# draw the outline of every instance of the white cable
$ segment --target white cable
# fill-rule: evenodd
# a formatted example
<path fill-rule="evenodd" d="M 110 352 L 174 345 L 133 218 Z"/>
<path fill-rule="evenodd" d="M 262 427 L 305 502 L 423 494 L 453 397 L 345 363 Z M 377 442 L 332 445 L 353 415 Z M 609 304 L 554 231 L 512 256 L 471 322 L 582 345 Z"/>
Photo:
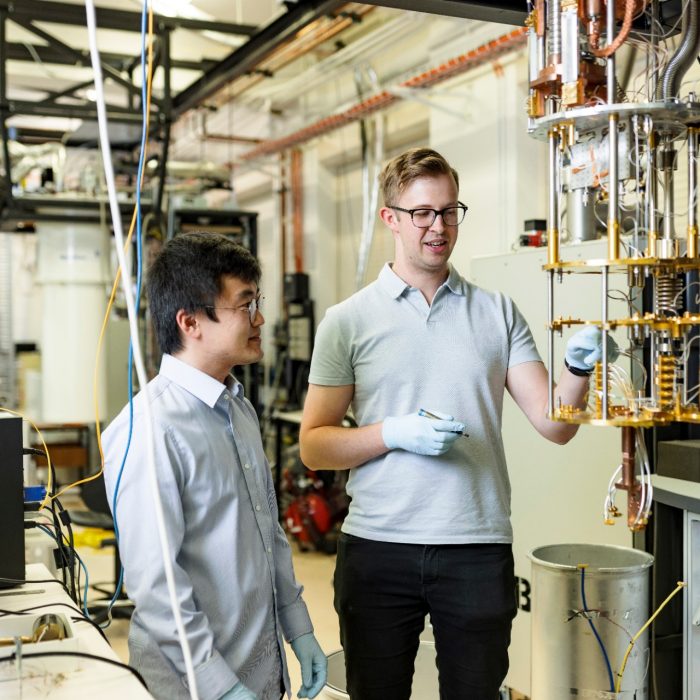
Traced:
<path fill-rule="evenodd" d="M 139 383 L 144 396 L 144 406 L 146 417 L 145 425 L 147 441 L 147 461 L 157 525 L 160 539 L 165 575 L 173 614 L 184 659 L 191 700 L 198 700 L 193 663 L 176 593 L 172 565 L 168 555 L 169 551 L 168 540 L 159 488 L 155 462 L 153 419 L 147 387 L 148 381 L 141 351 L 133 293 L 130 283 L 130 278 L 124 253 L 124 240 L 120 210 L 116 192 L 107 125 L 106 109 L 103 88 L 103 79 L 99 54 L 97 47 L 95 12 L 93 0 L 85 0 L 88 33 L 91 59 L 94 75 L 99 132 L 103 163 L 114 230 L 117 255 L 121 271 L 121 283 L 127 307 L 134 362 Z"/>
<path fill-rule="evenodd" d="M 614 512 L 614 505 L 616 489 L 615 484 L 622 469 L 622 464 L 620 464 L 613 474 L 609 482 L 607 495 L 604 506 L 604 522 L 610 519 Z"/>
<path fill-rule="evenodd" d="M 651 510 L 653 495 L 653 486 L 651 482 L 651 472 L 648 455 L 642 432 L 639 428 L 636 431 L 636 436 L 637 452 L 640 458 L 640 480 L 643 486 L 643 498 L 640 503 L 639 520 L 645 522 L 648 520 Z"/>

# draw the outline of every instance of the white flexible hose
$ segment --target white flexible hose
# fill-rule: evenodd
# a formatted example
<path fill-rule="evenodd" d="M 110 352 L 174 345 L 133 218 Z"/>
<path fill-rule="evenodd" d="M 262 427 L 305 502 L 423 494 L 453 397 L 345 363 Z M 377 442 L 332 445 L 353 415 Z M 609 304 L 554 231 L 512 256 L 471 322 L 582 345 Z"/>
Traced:
<path fill-rule="evenodd" d="M 139 383 L 144 395 L 144 406 L 146 417 L 145 425 L 147 441 L 147 461 L 154 508 L 161 545 L 165 575 L 173 614 L 184 659 L 190 695 L 193 700 L 198 700 L 194 670 L 191 654 L 176 594 L 172 565 L 169 556 L 169 547 L 158 483 L 155 461 L 153 419 L 147 388 L 148 381 L 141 351 L 133 293 L 130 282 L 130 277 L 124 253 L 124 240 L 120 208 L 117 198 L 108 132 L 102 73 L 99 53 L 97 47 L 95 12 L 93 0 L 85 0 L 91 60 L 94 74 L 100 143 L 111 214 L 115 237 L 116 250 L 121 271 L 121 282 L 127 307 L 134 362 Z"/>

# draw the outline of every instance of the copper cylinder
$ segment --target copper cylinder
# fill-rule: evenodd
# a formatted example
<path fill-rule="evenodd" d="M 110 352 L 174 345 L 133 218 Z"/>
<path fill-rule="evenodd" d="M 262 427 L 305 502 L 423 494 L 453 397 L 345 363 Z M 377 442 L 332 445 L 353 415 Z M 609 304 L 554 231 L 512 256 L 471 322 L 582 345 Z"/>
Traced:
<path fill-rule="evenodd" d="M 616 484 L 616 487 L 627 491 L 627 499 L 628 503 L 627 514 L 627 518 L 628 526 L 633 529 L 640 529 L 644 527 L 645 523 L 639 523 L 635 525 L 641 506 L 641 485 L 635 478 L 636 449 L 635 438 L 635 428 L 628 426 L 622 428 L 622 480 Z"/>
<path fill-rule="evenodd" d="M 626 426 L 622 428 L 622 480 L 620 484 L 623 488 L 628 488 L 633 485 L 635 479 L 634 474 L 636 450 L 635 449 L 635 433 L 632 427 Z"/>

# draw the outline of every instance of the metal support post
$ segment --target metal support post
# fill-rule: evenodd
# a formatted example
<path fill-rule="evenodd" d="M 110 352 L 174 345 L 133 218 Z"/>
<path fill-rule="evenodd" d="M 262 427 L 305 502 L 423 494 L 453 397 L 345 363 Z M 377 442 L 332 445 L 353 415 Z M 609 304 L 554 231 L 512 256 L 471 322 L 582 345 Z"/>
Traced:
<path fill-rule="evenodd" d="M 9 110 L 9 106 L 7 98 L 7 75 L 6 71 L 7 63 L 6 57 L 7 41 L 6 33 L 7 13 L 6 9 L 0 9 L 0 136 L 2 139 L 2 144 L 5 173 L 6 189 L 4 200 L 0 204 L 0 208 L 11 207 L 13 196 L 12 192 L 13 187 L 11 161 L 9 152 L 8 133 L 6 121 Z"/>
<path fill-rule="evenodd" d="M 162 207 L 167 168 L 167 163 L 169 148 L 172 117 L 172 100 L 170 75 L 171 71 L 170 43 L 171 35 L 170 30 L 164 26 L 159 26 L 162 54 L 162 62 L 164 73 L 164 95 L 162 103 L 162 110 L 158 115 L 162 128 L 162 147 L 158 172 L 159 181 L 153 212 L 157 222 L 161 223 L 163 214 Z"/>

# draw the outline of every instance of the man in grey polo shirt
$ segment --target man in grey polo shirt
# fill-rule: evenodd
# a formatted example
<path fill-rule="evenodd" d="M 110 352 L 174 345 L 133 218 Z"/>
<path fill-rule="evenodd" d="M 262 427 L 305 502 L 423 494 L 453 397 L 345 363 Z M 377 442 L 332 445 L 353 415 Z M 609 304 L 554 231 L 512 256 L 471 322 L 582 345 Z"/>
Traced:
<path fill-rule="evenodd" d="M 540 435 L 562 445 L 573 437 L 578 427 L 547 420 L 548 379 L 528 326 L 513 302 L 502 294 L 482 290 L 466 281 L 448 262 L 467 208 L 458 200 L 458 176 L 441 155 L 426 147 L 407 151 L 387 164 L 380 177 L 384 204 L 379 216 L 395 238 L 395 262 L 385 265 L 376 281 L 329 310 L 318 328 L 301 431 L 301 456 L 307 466 L 318 469 L 351 469 L 347 490 L 352 499 L 339 544 L 335 578 L 335 602 L 346 660 L 348 690 L 353 700 L 408 700 L 410 693 L 414 661 L 426 613 L 431 616 L 438 657 L 442 699 L 495 700 L 508 667 L 507 652 L 515 606 L 509 483 L 501 434 L 503 396 L 506 388 Z M 580 406 L 588 387 L 587 377 L 602 354 L 600 333 L 591 327 L 573 337 L 567 348 L 566 365 L 556 389 L 556 400 Z M 350 405 L 359 427 L 340 427 Z M 612 360 L 617 352 L 611 338 L 608 343 Z"/>

